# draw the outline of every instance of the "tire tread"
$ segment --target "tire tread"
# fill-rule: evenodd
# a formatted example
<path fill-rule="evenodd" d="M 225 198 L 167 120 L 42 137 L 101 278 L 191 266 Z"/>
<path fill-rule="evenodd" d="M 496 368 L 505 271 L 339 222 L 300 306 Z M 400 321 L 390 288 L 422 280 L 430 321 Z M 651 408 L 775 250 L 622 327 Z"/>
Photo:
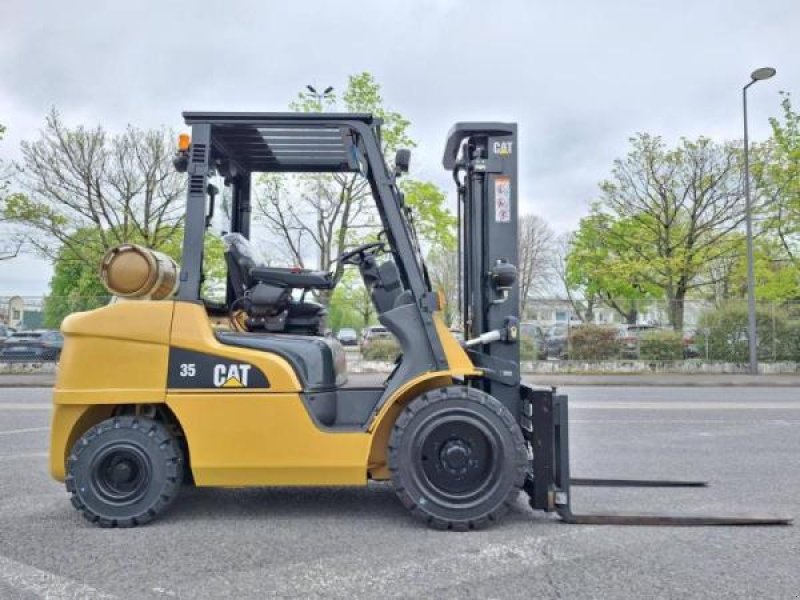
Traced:
<path fill-rule="evenodd" d="M 88 522 L 104 528 L 127 528 L 147 524 L 169 507 L 176 497 L 182 483 L 183 465 L 183 454 L 179 444 L 162 424 L 149 418 L 129 416 L 117 416 L 99 423 L 87 430 L 75 444 L 67 460 L 67 472 L 64 482 L 72 504 Z M 165 480 L 165 486 L 155 503 L 142 513 L 126 518 L 106 518 L 97 514 L 81 499 L 79 491 L 76 489 L 74 471 L 78 466 L 81 456 L 91 443 L 106 432 L 127 429 L 145 432 L 147 436 L 158 440 L 157 447 L 164 455 L 165 464 L 169 466 L 169 473 Z"/>

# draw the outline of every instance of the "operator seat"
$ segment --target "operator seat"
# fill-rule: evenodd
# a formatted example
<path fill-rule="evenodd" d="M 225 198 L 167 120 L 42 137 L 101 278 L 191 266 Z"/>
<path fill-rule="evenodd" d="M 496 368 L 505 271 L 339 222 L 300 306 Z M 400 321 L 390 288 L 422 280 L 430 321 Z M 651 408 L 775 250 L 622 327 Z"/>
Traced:
<path fill-rule="evenodd" d="M 331 289 L 335 286 L 329 273 L 304 269 L 269 267 L 257 264 L 250 241 L 239 233 L 230 233 L 223 236 L 228 274 L 235 302 L 248 313 L 248 328 L 268 331 L 315 335 L 322 334 L 325 311 L 323 306 L 315 302 L 294 300 L 292 290 Z"/>

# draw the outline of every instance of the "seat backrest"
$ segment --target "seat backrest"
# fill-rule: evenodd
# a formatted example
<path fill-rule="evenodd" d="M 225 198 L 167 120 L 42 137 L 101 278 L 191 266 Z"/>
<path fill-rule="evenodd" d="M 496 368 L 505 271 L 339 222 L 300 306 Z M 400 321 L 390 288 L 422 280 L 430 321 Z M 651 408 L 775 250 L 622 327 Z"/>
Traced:
<path fill-rule="evenodd" d="M 249 240 L 239 233 L 230 233 L 223 236 L 223 241 L 225 245 L 225 250 L 224 254 L 228 271 L 228 276 L 236 298 L 242 297 L 244 293 L 251 285 L 250 276 L 250 271 L 255 265 L 254 253 L 250 244 Z"/>

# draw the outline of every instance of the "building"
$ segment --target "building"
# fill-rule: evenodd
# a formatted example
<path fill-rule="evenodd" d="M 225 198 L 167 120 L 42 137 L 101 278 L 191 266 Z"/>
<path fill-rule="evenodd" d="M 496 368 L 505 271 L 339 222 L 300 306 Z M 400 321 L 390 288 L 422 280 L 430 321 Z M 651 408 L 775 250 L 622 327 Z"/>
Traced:
<path fill-rule="evenodd" d="M 544 326 L 548 326 L 556 324 L 577 323 L 582 322 L 575 312 L 571 303 L 565 299 L 554 297 L 543 297 L 529 300 L 524 312 L 524 319 L 534 321 Z M 643 302 L 638 314 L 637 324 L 643 324 L 659 326 L 668 326 L 669 318 L 666 303 L 652 301 L 647 303 Z M 699 318 L 702 313 L 712 307 L 711 303 L 699 300 L 685 301 L 684 310 L 684 321 L 686 331 L 695 328 Z M 600 325 L 621 325 L 626 322 L 616 310 L 601 304 L 594 307 L 593 312 L 593 323 Z"/>
<path fill-rule="evenodd" d="M 0 322 L 16 329 L 36 329 L 41 327 L 42 321 L 43 301 L 43 297 L 4 296 L 0 296 Z"/>

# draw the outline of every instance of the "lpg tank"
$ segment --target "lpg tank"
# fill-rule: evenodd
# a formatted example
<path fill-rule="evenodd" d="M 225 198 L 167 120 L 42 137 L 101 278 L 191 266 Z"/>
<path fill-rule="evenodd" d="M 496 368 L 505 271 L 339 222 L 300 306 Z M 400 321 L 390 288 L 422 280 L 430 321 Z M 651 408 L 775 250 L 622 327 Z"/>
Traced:
<path fill-rule="evenodd" d="M 101 280 L 108 291 L 121 298 L 158 300 L 169 298 L 177 292 L 179 267 L 173 259 L 160 252 L 134 244 L 122 244 L 109 250 L 102 259 L 100 270 Z"/>

